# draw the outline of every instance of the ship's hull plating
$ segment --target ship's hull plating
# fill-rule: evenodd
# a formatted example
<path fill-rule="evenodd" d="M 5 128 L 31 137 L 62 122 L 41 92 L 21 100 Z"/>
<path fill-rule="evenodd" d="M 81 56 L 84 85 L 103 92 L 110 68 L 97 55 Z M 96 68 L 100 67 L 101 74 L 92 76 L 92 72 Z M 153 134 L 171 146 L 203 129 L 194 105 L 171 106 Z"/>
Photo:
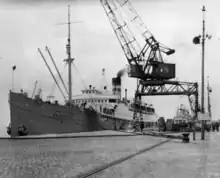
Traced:
<path fill-rule="evenodd" d="M 71 107 L 62 105 L 50 104 L 43 102 L 37 102 L 36 100 L 29 98 L 22 93 L 18 93 L 10 92 L 9 96 L 10 112 L 11 133 L 11 137 L 18 136 L 17 128 L 21 125 L 24 125 L 28 130 L 28 135 L 54 134 L 70 133 L 85 132 L 97 131 L 106 130 L 122 130 L 127 128 L 129 121 L 125 120 L 118 119 L 111 116 L 105 115 L 86 109 L 80 108 L 76 106 Z"/>
<path fill-rule="evenodd" d="M 44 102 L 40 103 L 36 102 L 36 100 L 27 97 L 21 93 L 16 93 L 10 92 L 9 101 L 10 105 L 11 125 L 11 136 L 18 136 L 17 130 L 18 126 L 22 124 L 28 129 L 28 135 L 50 134 L 71 133 L 93 131 L 104 130 L 109 128 L 104 128 L 104 124 L 103 126 L 99 115 L 94 112 L 86 110 L 83 110 L 77 107 L 70 107 L 61 105 L 49 104 Z"/>

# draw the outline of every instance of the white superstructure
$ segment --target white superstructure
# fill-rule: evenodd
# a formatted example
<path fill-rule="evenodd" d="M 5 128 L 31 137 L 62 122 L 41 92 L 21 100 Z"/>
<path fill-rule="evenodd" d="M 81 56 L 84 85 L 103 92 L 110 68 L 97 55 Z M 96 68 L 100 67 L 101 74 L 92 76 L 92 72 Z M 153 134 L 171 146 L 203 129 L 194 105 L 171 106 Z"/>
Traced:
<path fill-rule="evenodd" d="M 72 100 L 72 103 L 82 107 L 88 108 L 92 108 L 93 109 L 99 113 L 103 114 L 112 115 L 115 117 L 120 119 L 133 120 L 133 112 L 135 105 L 134 107 L 133 101 L 123 98 L 123 100 L 120 99 L 120 87 L 113 87 L 114 91 L 110 92 L 106 90 L 106 88 L 102 89 L 104 90 L 99 90 L 94 87 L 90 85 L 89 89 L 81 90 L 82 94 L 74 96 Z M 141 104 L 141 108 L 143 115 L 143 120 L 149 122 L 156 122 L 157 118 L 155 111 L 152 105 L 148 105 L 147 103 L 143 103 Z M 116 88 L 117 90 L 118 91 L 114 92 Z"/>

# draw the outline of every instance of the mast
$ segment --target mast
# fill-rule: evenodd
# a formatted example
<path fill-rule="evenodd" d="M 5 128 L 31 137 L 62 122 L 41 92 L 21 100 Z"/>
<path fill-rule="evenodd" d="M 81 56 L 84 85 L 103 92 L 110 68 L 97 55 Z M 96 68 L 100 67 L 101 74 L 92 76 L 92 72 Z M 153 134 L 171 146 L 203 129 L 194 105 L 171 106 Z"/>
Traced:
<path fill-rule="evenodd" d="M 204 108 L 204 62 L 205 46 L 205 6 L 203 6 L 202 10 L 203 14 L 202 29 L 202 62 L 201 69 L 202 67 L 201 71 L 202 75 L 201 73 L 201 113 L 205 114 L 203 113 L 205 113 Z M 201 140 L 204 140 L 205 139 L 204 120 L 202 120 L 201 123 Z"/>
<path fill-rule="evenodd" d="M 68 66 L 68 86 L 69 94 L 68 98 L 69 102 L 71 102 L 72 96 L 72 72 L 71 65 L 74 59 L 72 58 L 71 57 L 71 29 L 70 24 L 71 26 L 70 15 L 70 5 L 68 5 L 68 36 L 66 48 L 67 55 L 67 59 L 63 60 L 66 62 L 67 62 Z"/>
<path fill-rule="evenodd" d="M 202 84 L 201 89 L 201 112 L 204 113 L 205 113 L 204 104 L 204 66 L 205 68 L 204 63 L 205 47 L 205 12 L 206 10 L 204 5 L 202 9 L 203 13 L 202 30 L 202 69 L 201 82 L 201 86 Z"/>

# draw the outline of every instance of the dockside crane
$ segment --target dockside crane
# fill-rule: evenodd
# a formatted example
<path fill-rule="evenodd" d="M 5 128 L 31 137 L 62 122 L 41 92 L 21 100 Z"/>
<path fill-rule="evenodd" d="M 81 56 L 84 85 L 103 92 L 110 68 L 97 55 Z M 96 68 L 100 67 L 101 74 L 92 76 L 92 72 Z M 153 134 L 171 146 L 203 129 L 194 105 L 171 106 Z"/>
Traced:
<path fill-rule="evenodd" d="M 175 64 L 165 63 L 163 59 L 163 55 L 170 55 L 175 53 L 175 50 L 170 48 L 163 45 L 158 41 L 156 39 L 148 29 L 142 20 L 133 7 L 129 0 L 100 0 L 103 7 L 113 29 L 116 36 L 123 50 L 127 60 L 129 64 L 129 77 L 137 78 L 138 82 L 137 89 L 135 95 L 135 104 L 141 103 L 141 97 L 149 95 L 187 95 L 189 99 L 191 110 L 195 113 L 195 117 L 197 118 L 198 104 L 198 84 L 196 83 L 182 82 L 170 80 L 175 78 Z M 141 110 L 137 109 L 134 113 L 133 118 L 135 120 L 142 120 L 143 118 Z M 139 32 L 139 37 L 134 35 L 132 27 L 138 27 L 136 28 Z M 125 13 L 128 16 L 125 20 Z"/>
<path fill-rule="evenodd" d="M 163 63 L 162 53 L 169 55 L 173 54 L 176 50 L 166 47 L 157 41 L 156 39 L 146 27 L 141 19 L 133 8 L 128 0 L 101 0 L 101 2 L 107 15 L 116 35 L 121 46 L 123 50 L 131 69 L 129 76 L 143 80 L 152 79 L 156 79 L 173 78 L 176 76 L 168 77 L 163 77 L 154 74 L 158 69 L 158 64 Z M 136 38 L 132 31 L 131 24 L 133 23 L 137 23 L 139 28 L 137 29 L 142 33 L 139 35 L 143 36 L 144 44 L 142 47 Z M 127 8 L 131 19 L 131 21 L 127 23 L 120 11 Z"/>

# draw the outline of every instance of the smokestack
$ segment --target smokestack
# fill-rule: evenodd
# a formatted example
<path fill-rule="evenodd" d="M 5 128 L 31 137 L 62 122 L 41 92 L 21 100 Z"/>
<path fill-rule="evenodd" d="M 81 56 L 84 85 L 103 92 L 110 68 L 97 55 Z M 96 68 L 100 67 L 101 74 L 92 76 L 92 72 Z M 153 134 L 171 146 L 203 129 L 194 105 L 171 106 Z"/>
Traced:
<path fill-rule="evenodd" d="M 112 78 L 112 91 L 114 95 L 118 96 L 119 99 L 121 99 L 121 78 L 119 77 L 115 77 L 117 78 Z"/>
<path fill-rule="evenodd" d="M 117 78 L 120 78 L 125 75 L 128 71 L 128 69 L 126 68 L 122 68 L 124 69 L 119 70 L 117 74 Z"/>
<path fill-rule="evenodd" d="M 125 101 L 127 101 L 127 89 L 125 89 Z"/>

